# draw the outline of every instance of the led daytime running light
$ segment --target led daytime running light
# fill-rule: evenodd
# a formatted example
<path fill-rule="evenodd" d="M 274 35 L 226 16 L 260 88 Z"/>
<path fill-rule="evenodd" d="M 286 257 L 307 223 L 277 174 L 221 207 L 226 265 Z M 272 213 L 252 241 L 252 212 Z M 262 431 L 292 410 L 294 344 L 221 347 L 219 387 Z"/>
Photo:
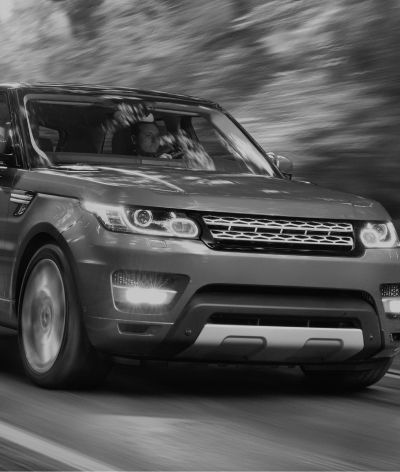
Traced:
<path fill-rule="evenodd" d="M 124 220 L 123 208 L 120 206 L 115 206 L 109 205 L 99 204 L 92 202 L 83 202 L 82 207 L 87 210 L 87 211 L 96 215 L 107 229 L 117 231 L 118 229 L 123 231 L 127 229 L 126 224 Z"/>
<path fill-rule="evenodd" d="M 156 218 L 152 210 L 144 208 L 138 208 L 131 212 L 127 211 L 123 205 L 118 206 L 99 204 L 91 202 L 84 202 L 82 205 L 86 210 L 96 215 L 107 229 L 111 231 L 136 233 L 145 235 L 187 238 L 193 239 L 198 237 L 199 233 L 199 229 L 196 223 L 187 217 L 177 216 L 174 212 L 166 211 L 166 218 Z M 161 212 L 165 210 L 157 210 Z"/>
<path fill-rule="evenodd" d="M 390 248 L 397 247 L 399 244 L 397 233 L 392 222 L 386 223 L 368 223 L 364 225 L 360 232 L 360 238 L 365 248 Z"/>

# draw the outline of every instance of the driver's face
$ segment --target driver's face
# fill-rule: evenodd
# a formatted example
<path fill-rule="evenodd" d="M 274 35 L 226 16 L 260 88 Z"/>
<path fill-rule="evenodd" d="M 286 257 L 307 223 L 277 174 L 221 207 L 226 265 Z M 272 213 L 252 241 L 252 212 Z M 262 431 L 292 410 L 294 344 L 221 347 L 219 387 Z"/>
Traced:
<path fill-rule="evenodd" d="M 160 133 L 158 127 L 154 124 L 151 123 L 147 124 L 141 124 L 138 135 L 138 143 L 140 147 L 144 152 L 151 153 L 156 153 L 159 147 L 160 143 Z"/>

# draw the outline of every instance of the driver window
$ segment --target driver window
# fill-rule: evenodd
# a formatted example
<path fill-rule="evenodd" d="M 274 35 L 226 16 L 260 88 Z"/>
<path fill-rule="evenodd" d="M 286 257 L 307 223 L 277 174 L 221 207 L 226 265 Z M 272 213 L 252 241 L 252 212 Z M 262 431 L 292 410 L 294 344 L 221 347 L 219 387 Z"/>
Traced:
<path fill-rule="evenodd" d="M 60 134 L 58 130 L 42 126 L 39 126 L 39 147 L 44 151 L 53 151 L 57 148 L 60 138 Z"/>
<path fill-rule="evenodd" d="M 10 129 L 11 125 L 10 120 L 11 120 L 9 108 L 7 99 L 6 94 L 0 92 L 0 153 L 10 153 L 11 151 Z"/>

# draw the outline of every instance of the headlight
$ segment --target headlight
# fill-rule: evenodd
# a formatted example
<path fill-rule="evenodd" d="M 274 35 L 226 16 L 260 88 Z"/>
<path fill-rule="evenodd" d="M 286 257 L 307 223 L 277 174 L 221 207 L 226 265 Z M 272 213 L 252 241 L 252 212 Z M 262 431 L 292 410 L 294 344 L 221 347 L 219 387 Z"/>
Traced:
<path fill-rule="evenodd" d="M 136 233 L 145 235 L 158 236 L 165 236 L 196 239 L 199 235 L 199 228 L 195 222 L 182 213 L 168 210 L 142 207 L 120 206 L 107 205 L 90 202 L 85 202 L 81 204 L 86 210 L 96 215 L 105 228 L 111 231 L 120 232 Z"/>
<path fill-rule="evenodd" d="M 394 225 L 390 222 L 386 223 L 368 223 L 363 226 L 360 232 L 360 238 L 365 248 L 390 248 L 397 247 L 399 243 L 398 237 Z"/>

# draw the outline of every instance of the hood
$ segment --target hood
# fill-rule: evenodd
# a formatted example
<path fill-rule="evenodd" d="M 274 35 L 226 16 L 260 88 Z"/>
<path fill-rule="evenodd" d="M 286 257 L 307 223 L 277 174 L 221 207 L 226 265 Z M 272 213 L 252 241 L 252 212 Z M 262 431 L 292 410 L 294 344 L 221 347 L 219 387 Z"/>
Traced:
<path fill-rule="evenodd" d="M 223 174 L 167 168 L 156 168 L 136 170 L 117 168 L 83 168 L 47 169 L 39 169 L 31 171 L 18 183 L 17 188 L 46 193 L 64 194 L 86 200 L 115 204 L 119 203 L 187 210 L 210 211 L 214 212 L 279 216 L 364 220 L 388 220 L 389 216 L 379 203 L 357 196 L 323 188 L 306 182 L 292 181 L 267 176 Z"/>

